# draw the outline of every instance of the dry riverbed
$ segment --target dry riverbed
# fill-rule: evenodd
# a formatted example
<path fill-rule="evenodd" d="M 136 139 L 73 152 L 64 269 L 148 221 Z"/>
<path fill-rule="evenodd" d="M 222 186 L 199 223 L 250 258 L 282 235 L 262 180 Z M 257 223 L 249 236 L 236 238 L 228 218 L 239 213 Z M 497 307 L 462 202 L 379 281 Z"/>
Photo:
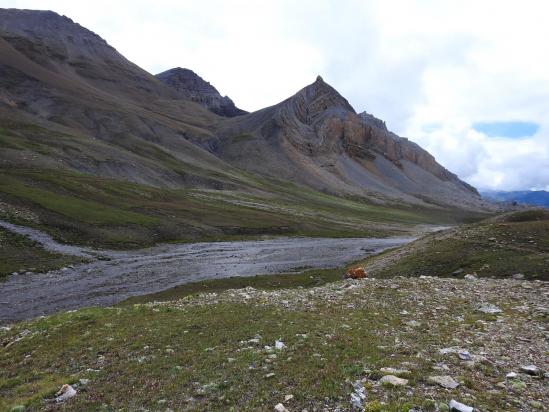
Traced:
<path fill-rule="evenodd" d="M 96 250 L 57 243 L 48 235 L 30 228 L 0 222 L 5 228 L 26 236 L 43 246 L 47 250 L 88 259 L 89 263 L 77 264 L 45 273 L 17 273 L 0 282 L 0 323 L 25 319 L 58 311 L 90 306 L 111 305 L 133 296 L 159 292 L 179 285 L 203 280 L 297 272 L 310 268 L 334 268 L 410 241 L 414 238 L 281 238 L 250 241 L 220 242 L 181 244 L 167 244 L 151 248 L 131 251 L 118 251 Z"/>

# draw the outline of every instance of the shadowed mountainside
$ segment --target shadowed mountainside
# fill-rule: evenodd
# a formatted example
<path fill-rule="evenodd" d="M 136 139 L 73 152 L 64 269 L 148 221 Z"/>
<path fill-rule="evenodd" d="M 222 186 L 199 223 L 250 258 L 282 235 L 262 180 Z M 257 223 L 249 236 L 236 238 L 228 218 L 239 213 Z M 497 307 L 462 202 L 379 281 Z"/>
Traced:
<path fill-rule="evenodd" d="M 193 94 L 189 98 L 124 58 L 96 34 L 54 12 L 2 9 L 0 15 L 0 200 L 7 206 L 0 209 L 0 217 L 26 225 L 30 222 L 11 212 L 15 207 L 36 214 L 35 223 L 61 240 L 113 246 L 149 244 L 167 240 L 189 240 L 258 234 L 359 235 L 394 233 L 398 225 L 437 222 L 453 222 L 493 210 L 474 190 L 435 162 L 434 158 L 413 143 L 388 132 L 382 122 L 366 114 L 359 115 L 337 91 L 320 79 L 278 105 L 230 118 L 215 114 L 207 108 L 215 89 L 195 81 Z"/>

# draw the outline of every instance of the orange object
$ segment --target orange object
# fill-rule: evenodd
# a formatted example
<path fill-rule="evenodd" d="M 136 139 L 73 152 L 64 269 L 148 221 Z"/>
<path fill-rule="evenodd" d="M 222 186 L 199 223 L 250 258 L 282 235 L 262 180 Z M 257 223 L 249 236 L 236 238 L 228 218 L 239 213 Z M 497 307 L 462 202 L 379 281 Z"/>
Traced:
<path fill-rule="evenodd" d="M 344 277 L 347 279 L 359 279 L 366 278 L 368 275 L 366 271 L 362 267 L 358 267 L 356 268 L 352 268 L 347 271 Z"/>

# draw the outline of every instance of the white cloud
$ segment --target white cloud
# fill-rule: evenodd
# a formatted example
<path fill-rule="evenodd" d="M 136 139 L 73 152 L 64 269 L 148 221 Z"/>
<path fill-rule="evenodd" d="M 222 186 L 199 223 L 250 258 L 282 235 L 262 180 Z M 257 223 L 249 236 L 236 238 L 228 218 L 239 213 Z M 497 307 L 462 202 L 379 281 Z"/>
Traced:
<path fill-rule="evenodd" d="M 319 73 L 346 97 L 358 111 L 366 110 L 386 120 L 389 127 L 419 143 L 435 155 L 440 162 L 469 182 L 482 188 L 519 189 L 549 187 L 549 121 L 547 114 L 547 99 L 549 95 L 549 55 L 547 51 L 549 2 L 526 0 L 521 2 L 485 0 L 409 1 L 310 0 L 299 2 L 285 1 L 147 1 L 143 0 L 78 2 L 70 0 L 0 0 L 1 7 L 48 8 L 68 16 L 102 36 L 128 58 L 153 74 L 178 65 L 193 69 L 243 108 L 253 110 L 277 103 L 312 81 Z M 479 121 L 532 121 L 542 126 L 535 136 L 518 140 L 489 138 L 473 130 L 471 124 Z"/>

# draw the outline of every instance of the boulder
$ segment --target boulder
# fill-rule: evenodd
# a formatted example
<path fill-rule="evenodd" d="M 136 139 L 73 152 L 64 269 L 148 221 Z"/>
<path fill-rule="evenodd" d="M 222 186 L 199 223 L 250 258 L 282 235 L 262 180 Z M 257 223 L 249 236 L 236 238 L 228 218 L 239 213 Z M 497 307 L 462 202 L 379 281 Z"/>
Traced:
<path fill-rule="evenodd" d="M 458 402 L 454 400 L 450 400 L 449 405 L 450 411 L 455 412 L 473 412 L 473 407 L 468 406 L 464 404 Z"/>
<path fill-rule="evenodd" d="M 451 377 L 447 375 L 443 375 L 445 376 L 431 376 L 428 378 L 428 382 L 439 385 L 440 386 L 447 389 L 453 389 L 460 385 L 459 384 L 458 382 L 457 382 Z"/>
<path fill-rule="evenodd" d="M 61 388 L 56 394 L 56 396 L 55 400 L 57 403 L 61 403 L 73 397 L 77 394 L 77 392 L 71 385 L 65 384 L 61 387 Z"/>
<path fill-rule="evenodd" d="M 392 375 L 385 375 L 378 381 L 382 384 L 392 386 L 404 386 L 408 384 L 408 380 L 406 379 L 400 378 L 396 376 Z"/>

